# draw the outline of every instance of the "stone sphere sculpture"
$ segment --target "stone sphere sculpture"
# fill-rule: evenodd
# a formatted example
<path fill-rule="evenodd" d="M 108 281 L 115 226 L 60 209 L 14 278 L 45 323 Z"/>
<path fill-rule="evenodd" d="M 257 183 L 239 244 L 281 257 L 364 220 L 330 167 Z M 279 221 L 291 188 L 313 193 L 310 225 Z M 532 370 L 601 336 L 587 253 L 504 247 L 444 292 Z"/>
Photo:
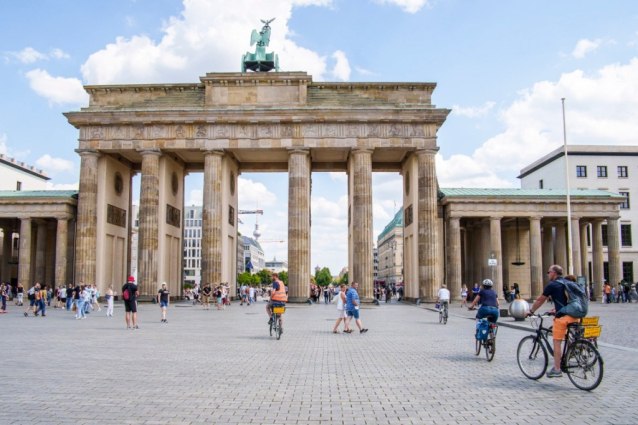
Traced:
<path fill-rule="evenodd" d="M 511 316 L 515 318 L 516 321 L 521 321 L 525 320 L 527 314 L 530 310 L 530 306 L 529 306 L 528 302 L 522 299 L 516 299 L 509 305 L 509 312 Z"/>

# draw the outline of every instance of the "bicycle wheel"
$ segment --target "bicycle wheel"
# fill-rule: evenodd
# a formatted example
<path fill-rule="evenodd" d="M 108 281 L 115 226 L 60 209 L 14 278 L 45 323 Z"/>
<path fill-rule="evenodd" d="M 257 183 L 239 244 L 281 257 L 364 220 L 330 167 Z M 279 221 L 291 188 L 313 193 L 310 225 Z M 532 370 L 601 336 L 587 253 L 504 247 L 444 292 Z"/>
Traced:
<path fill-rule="evenodd" d="M 441 309 L 439 312 L 439 323 L 442 323 L 443 319 L 443 312 Z"/>
<path fill-rule="evenodd" d="M 270 323 L 270 335 L 272 338 L 273 333 L 274 323 L 275 323 L 275 319 L 273 316 L 273 321 L 274 322 Z"/>
<path fill-rule="evenodd" d="M 443 324 L 447 324 L 448 317 L 448 313 L 446 310 L 443 316 Z"/>
<path fill-rule="evenodd" d="M 598 387 L 602 380 L 603 376 L 603 362 L 602 358 L 593 344 L 585 340 L 577 340 L 569 346 L 565 361 L 565 370 L 571 382 L 579 389 L 590 391 Z"/>
<path fill-rule="evenodd" d="M 536 336 L 530 335 L 523 338 L 519 343 L 517 351 L 517 362 L 522 373 L 529 379 L 538 380 L 545 374 L 548 366 L 548 354 L 546 349 L 542 344 L 541 339 L 537 340 Z"/>
<path fill-rule="evenodd" d="M 480 353 L 482 344 L 482 341 L 477 338 L 476 341 L 476 355 L 477 357 Z"/>
<path fill-rule="evenodd" d="M 487 361 L 490 362 L 493 360 L 496 348 L 496 340 L 493 333 L 492 329 L 490 327 L 490 331 L 489 331 L 487 340 L 485 342 L 485 352 Z"/>
<path fill-rule="evenodd" d="M 281 336 L 282 332 L 282 328 L 281 323 L 279 318 L 277 321 L 276 334 L 277 340 L 279 340 Z"/>

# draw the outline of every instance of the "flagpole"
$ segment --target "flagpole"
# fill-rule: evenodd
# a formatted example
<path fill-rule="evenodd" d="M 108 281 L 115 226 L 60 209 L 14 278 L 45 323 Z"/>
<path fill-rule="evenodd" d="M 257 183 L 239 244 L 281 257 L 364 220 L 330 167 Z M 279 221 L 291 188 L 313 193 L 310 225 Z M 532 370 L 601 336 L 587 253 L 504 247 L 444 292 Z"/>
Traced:
<path fill-rule="evenodd" d="M 571 210 L 570 196 L 569 165 L 566 132 L 565 105 L 565 98 L 561 98 L 562 105 L 563 127 L 564 145 L 565 167 L 566 188 L 567 216 L 567 240 L 568 262 L 568 268 L 570 276 L 574 274 L 572 240 Z"/>

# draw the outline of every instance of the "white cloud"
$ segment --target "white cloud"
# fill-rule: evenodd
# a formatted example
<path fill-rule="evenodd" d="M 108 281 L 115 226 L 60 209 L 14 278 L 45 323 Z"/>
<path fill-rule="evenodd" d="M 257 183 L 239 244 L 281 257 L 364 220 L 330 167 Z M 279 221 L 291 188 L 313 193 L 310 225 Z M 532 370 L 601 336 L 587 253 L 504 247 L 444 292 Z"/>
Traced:
<path fill-rule="evenodd" d="M 566 116 L 568 144 L 635 145 L 638 131 L 638 82 L 638 58 L 634 58 L 627 65 L 615 64 L 607 65 L 590 76 L 579 70 L 563 74 L 556 82 L 546 81 L 538 82 L 531 88 L 520 92 L 517 100 L 499 113 L 499 118 L 505 125 L 504 131 L 488 139 L 470 155 L 454 155 L 448 159 L 437 158 L 437 173 L 442 186 L 499 187 L 518 186 L 517 182 L 504 180 L 498 173 L 517 173 L 524 167 L 562 144 L 562 125 L 561 98 L 566 97 Z"/>
<path fill-rule="evenodd" d="M 490 112 L 496 103 L 488 101 L 483 106 L 473 107 L 461 107 L 455 104 L 452 108 L 452 113 L 456 115 L 466 116 L 470 118 L 484 117 Z"/>
<path fill-rule="evenodd" d="M 190 206 L 202 206 L 203 204 L 203 191 L 198 189 L 194 189 L 190 191 L 189 195 L 189 199 L 187 200 L 185 205 Z"/>
<path fill-rule="evenodd" d="M 580 59 L 584 58 L 586 54 L 597 49 L 603 41 L 601 39 L 597 39 L 592 41 L 588 39 L 582 39 L 577 42 L 575 49 L 572 52 L 572 56 L 576 58 Z"/>
<path fill-rule="evenodd" d="M 45 154 L 45 155 L 36 160 L 36 165 L 40 168 L 47 172 L 48 174 L 53 175 L 64 172 L 74 172 L 75 166 L 72 161 L 61 158 L 52 158 L 49 154 Z"/>
<path fill-rule="evenodd" d="M 329 172 L 329 175 L 332 180 L 341 183 L 347 183 L 348 180 L 347 175 L 345 172 Z"/>
<path fill-rule="evenodd" d="M 7 52 L 7 54 L 17 59 L 21 62 L 27 64 L 36 62 L 38 60 L 44 60 L 48 59 L 48 56 L 44 54 L 39 52 L 31 47 L 27 47 L 19 52 Z"/>
<path fill-rule="evenodd" d="M 57 59 L 66 59 L 70 58 L 70 55 L 66 53 L 62 50 L 58 48 L 51 49 L 50 56 Z"/>
<path fill-rule="evenodd" d="M 5 132 L 0 135 L 0 154 L 4 154 L 7 155 L 8 153 L 8 148 L 6 144 L 8 138 Z"/>
<path fill-rule="evenodd" d="M 238 201 L 240 209 L 255 209 L 257 202 L 260 208 L 263 206 L 272 206 L 277 205 L 277 199 L 275 194 L 269 191 L 263 183 L 253 181 L 253 180 L 240 177 L 238 179 Z"/>
<path fill-rule="evenodd" d="M 340 50 L 336 50 L 332 56 L 336 61 L 336 63 L 332 72 L 332 76 L 336 79 L 343 81 L 349 80 L 351 72 L 349 62 L 344 52 Z"/>
<path fill-rule="evenodd" d="M 360 67 L 356 67 L 355 65 L 355 70 L 361 75 L 371 76 L 378 75 L 371 71 Z"/>
<path fill-rule="evenodd" d="M 419 11 L 422 7 L 431 5 L 431 2 L 428 0 L 375 0 L 380 3 L 387 3 L 394 4 L 398 6 L 406 12 L 411 13 L 415 13 Z"/>
<path fill-rule="evenodd" d="M 47 182 L 46 190 L 79 190 L 79 182 L 77 182 L 70 184 L 54 184 L 50 181 Z"/>
<path fill-rule="evenodd" d="M 30 87 L 38 94 L 48 99 L 50 105 L 55 104 L 78 104 L 80 105 L 87 104 L 89 96 L 85 91 L 80 80 L 75 78 L 53 77 L 47 71 L 39 69 L 35 69 L 26 73 L 26 77 L 29 79 Z"/>
<path fill-rule="evenodd" d="M 2 133 L 0 136 L 0 154 L 4 154 L 9 157 L 20 158 L 24 158 L 30 154 L 30 150 L 26 149 L 23 151 L 16 151 L 7 145 L 8 137 L 6 133 Z"/>
<path fill-rule="evenodd" d="M 131 16 L 127 16 L 125 17 L 125 21 L 127 25 L 127 26 L 132 27 L 135 25 L 135 21 L 133 17 Z"/>

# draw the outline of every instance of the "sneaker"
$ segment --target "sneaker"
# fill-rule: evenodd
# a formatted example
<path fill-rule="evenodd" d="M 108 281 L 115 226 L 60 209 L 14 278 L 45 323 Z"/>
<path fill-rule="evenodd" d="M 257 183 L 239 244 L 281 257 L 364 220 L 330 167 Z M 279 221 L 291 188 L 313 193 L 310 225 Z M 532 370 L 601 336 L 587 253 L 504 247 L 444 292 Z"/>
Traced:
<path fill-rule="evenodd" d="M 563 376 L 562 371 L 558 370 L 556 370 L 553 368 L 547 372 L 546 375 L 547 378 L 554 378 L 561 377 Z"/>
<path fill-rule="evenodd" d="M 273 322 L 273 318 L 270 318 L 268 322 L 268 323 L 270 326 Z"/>
<path fill-rule="evenodd" d="M 127 330 L 133 329 L 129 326 L 127 326 Z"/>
<path fill-rule="evenodd" d="M 167 321 L 168 320 L 164 319 L 164 323 L 167 323 Z"/>
<path fill-rule="evenodd" d="M 135 330 L 139 330 L 139 327 L 138 326 L 134 326 L 133 329 Z"/>
<path fill-rule="evenodd" d="M 28 315 L 28 313 L 25 312 L 24 315 L 26 318 Z"/>

